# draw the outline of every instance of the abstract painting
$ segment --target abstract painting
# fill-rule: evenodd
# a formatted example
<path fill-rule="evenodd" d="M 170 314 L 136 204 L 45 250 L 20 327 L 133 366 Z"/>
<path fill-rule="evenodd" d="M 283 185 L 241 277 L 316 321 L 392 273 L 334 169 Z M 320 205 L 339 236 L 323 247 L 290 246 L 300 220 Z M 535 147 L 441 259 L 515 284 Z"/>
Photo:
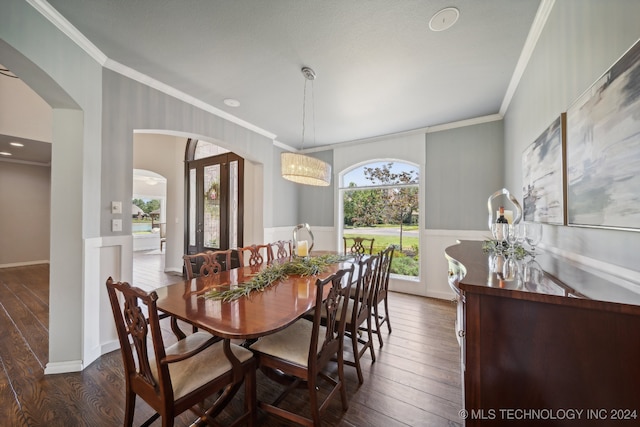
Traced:
<path fill-rule="evenodd" d="M 585 93 L 571 106 L 567 113 L 567 207 L 569 225 L 630 229 L 640 230 L 640 43 L 636 43 Z"/>
<path fill-rule="evenodd" d="M 563 113 L 530 145 L 525 149 L 522 160 L 523 174 L 523 221 L 528 221 L 564 225 L 565 221 L 564 174 L 564 152 L 565 114 Z"/>

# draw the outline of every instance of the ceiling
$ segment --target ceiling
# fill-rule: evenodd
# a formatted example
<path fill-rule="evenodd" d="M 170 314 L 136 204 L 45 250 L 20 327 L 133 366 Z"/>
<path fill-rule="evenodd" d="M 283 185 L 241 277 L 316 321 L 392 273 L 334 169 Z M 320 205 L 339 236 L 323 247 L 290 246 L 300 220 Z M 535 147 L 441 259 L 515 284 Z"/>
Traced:
<path fill-rule="evenodd" d="M 503 113 L 518 78 L 518 64 L 526 60 L 526 40 L 533 27 L 541 25 L 536 19 L 541 0 L 268 0 L 135 0 L 33 0 L 56 14 L 58 27 L 74 27 L 108 58 L 103 65 L 116 70 L 126 67 L 185 99 L 193 99 L 239 123 L 245 123 L 287 147 L 311 149 L 332 144 L 415 130 Z M 429 30 L 429 21 L 437 11 L 453 6 L 459 10 L 458 22 L 447 30 L 436 32 Z M 304 145 L 302 141 L 303 93 L 306 81 L 300 70 L 304 65 L 313 68 L 318 77 L 308 84 Z M 240 107 L 228 107 L 223 101 L 228 98 L 239 100 Z"/>

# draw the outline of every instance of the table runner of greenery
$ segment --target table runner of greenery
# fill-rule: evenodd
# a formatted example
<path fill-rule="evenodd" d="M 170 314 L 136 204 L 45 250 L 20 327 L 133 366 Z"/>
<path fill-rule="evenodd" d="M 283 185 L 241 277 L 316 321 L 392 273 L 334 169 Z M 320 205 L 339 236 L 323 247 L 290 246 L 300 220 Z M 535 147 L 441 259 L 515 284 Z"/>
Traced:
<path fill-rule="evenodd" d="M 265 268 L 255 275 L 247 282 L 240 283 L 235 287 L 223 290 L 217 289 L 209 291 L 201 296 L 207 299 L 220 300 L 224 302 L 233 301 L 254 291 L 262 291 L 274 283 L 284 280 L 291 275 L 308 276 L 316 275 L 324 271 L 329 265 L 353 258 L 352 256 L 329 254 L 320 256 L 300 258 L 295 258 L 290 261 L 272 264 Z"/>

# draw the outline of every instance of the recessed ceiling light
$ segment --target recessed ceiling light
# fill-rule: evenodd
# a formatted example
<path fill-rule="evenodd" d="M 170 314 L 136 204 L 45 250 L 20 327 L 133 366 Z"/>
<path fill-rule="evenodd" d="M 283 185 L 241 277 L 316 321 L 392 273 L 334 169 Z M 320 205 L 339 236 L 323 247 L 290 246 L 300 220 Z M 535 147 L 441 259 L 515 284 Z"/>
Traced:
<path fill-rule="evenodd" d="M 224 99 L 224 104 L 231 107 L 238 107 L 240 106 L 240 102 L 238 100 L 230 98 L 226 98 L 228 99 Z"/>
<path fill-rule="evenodd" d="M 0 152 L 0 155 L 5 156 L 11 156 L 12 154 L 8 152 Z"/>
<path fill-rule="evenodd" d="M 19 147 L 24 147 L 24 144 L 17 142 L 10 142 L 11 147 L 12 146 Z"/>
<path fill-rule="evenodd" d="M 446 30 L 452 26 L 456 23 L 459 17 L 459 10 L 453 7 L 449 7 L 443 9 L 439 11 L 433 16 L 429 22 L 429 28 L 433 31 L 437 32 Z"/>

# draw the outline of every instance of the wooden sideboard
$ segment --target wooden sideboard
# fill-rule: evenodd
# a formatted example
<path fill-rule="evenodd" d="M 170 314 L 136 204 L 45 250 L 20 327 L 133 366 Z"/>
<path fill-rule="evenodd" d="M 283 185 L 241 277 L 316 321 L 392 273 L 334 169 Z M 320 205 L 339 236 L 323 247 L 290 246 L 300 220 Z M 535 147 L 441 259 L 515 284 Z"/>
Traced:
<path fill-rule="evenodd" d="M 458 317 L 455 328 L 460 343 L 463 381 L 463 406 L 460 415 L 468 426 L 640 426 L 640 297 L 633 289 L 601 278 L 575 266 L 569 262 L 542 252 L 533 260 L 529 257 L 517 262 L 519 274 L 514 275 L 496 272 L 494 254 L 484 252 L 480 241 L 463 241 L 446 249 L 444 254 L 449 262 L 449 283 L 458 296 Z"/>

